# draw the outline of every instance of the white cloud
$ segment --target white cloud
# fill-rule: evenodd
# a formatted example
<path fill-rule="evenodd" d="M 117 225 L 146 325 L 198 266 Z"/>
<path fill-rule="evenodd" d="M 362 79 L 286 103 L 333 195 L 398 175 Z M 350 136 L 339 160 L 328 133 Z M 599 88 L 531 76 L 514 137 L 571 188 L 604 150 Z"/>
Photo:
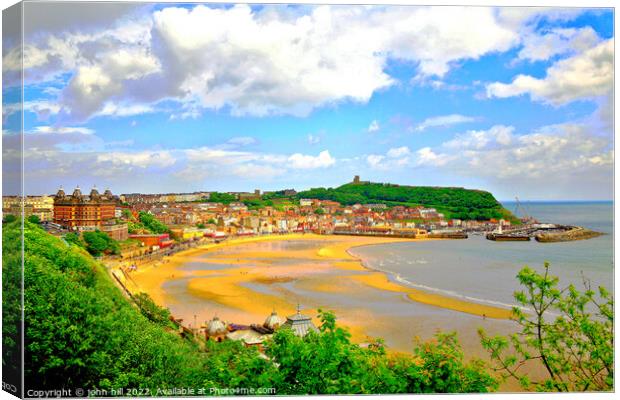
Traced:
<path fill-rule="evenodd" d="M 45 121 L 52 115 L 58 114 L 60 110 L 60 106 L 58 103 L 47 100 L 35 100 L 23 102 L 23 105 L 19 103 L 14 103 L 4 104 L 2 108 L 4 122 L 11 115 L 15 113 L 20 112 L 23 107 L 24 112 L 30 112 L 35 113 L 39 121 Z"/>
<path fill-rule="evenodd" d="M 446 115 L 431 117 L 426 119 L 421 123 L 415 127 L 415 131 L 423 131 L 428 128 L 437 127 L 444 127 L 464 123 L 472 122 L 476 120 L 475 118 L 458 114 L 449 114 L 451 115 Z"/>
<path fill-rule="evenodd" d="M 392 170 L 410 165 L 410 160 L 411 150 L 406 146 L 399 147 L 391 148 L 383 155 L 381 154 L 371 154 L 366 156 L 366 162 L 372 169 L 381 170 Z"/>
<path fill-rule="evenodd" d="M 546 198 L 556 196 L 567 198 L 589 198 L 593 195 L 602 198 L 611 195 L 614 156 L 611 138 L 594 134 L 587 125 L 575 123 L 566 123 L 542 127 L 530 133 L 517 135 L 514 128 L 498 125 L 484 131 L 470 131 L 434 148 L 426 147 L 417 151 L 417 165 L 446 169 L 454 173 L 486 180 L 513 193 L 526 192 L 530 195 L 538 194 L 536 198 Z"/>
<path fill-rule="evenodd" d="M 159 168 L 163 168 L 171 166 L 177 161 L 170 151 L 157 151 L 143 150 L 145 151 L 133 152 L 108 152 L 97 155 L 96 159 L 99 164 L 110 164 L 114 167 L 120 167 L 127 168 L 125 172 L 131 172 L 133 168 L 147 168 L 152 167 Z"/>
<path fill-rule="evenodd" d="M 527 75 L 519 75 L 509 84 L 496 82 L 486 86 L 487 97 L 498 97 L 502 98 L 529 94 L 533 100 L 551 104 L 555 106 L 559 106 L 573 101 L 593 98 L 610 95 L 613 85 L 613 62 L 614 56 L 613 39 L 609 39 L 584 52 L 569 58 L 558 61 L 548 68 L 545 77 L 540 79 Z"/>
<path fill-rule="evenodd" d="M 370 124 L 367 130 L 369 133 L 373 133 L 378 131 L 380 130 L 380 126 L 377 120 L 373 120 Z"/>
<path fill-rule="evenodd" d="M 148 51 L 139 48 L 131 50 L 115 50 L 98 57 L 102 60 L 96 65 L 90 66 L 80 66 L 63 91 L 61 97 L 64 106 L 71 115 L 78 119 L 85 119 L 95 114 L 101 113 L 105 115 L 122 112 L 110 100 L 118 96 L 130 94 L 130 82 L 144 78 L 156 72 L 160 69 L 159 61 Z M 143 113 L 144 109 L 137 105 L 139 113 Z M 132 115 L 136 113 L 125 107 L 130 113 L 124 115 Z M 104 108 L 107 104 L 109 109 Z"/>
<path fill-rule="evenodd" d="M 38 126 L 33 129 L 32 133 L 45 134 L 49 134 L 53 133 L 58 134 L 76 134 L 74 133 L 85 135 L 91 135 L 95 132 L 92 129 L 83 127 L 64 127 L 42 126 Z"/>
<path fill-rule="evenodd" d="M 385 158 L 385 156 L 381 155 L 372 154 L 367 156 L 366 160 L 370 167 L 377 169 L 381 167 L 382 167 L 382 162 Z"/>
<path fill-rule="evenodd" d="M 396 158 L 408 155 L 410 154 L 410 150 L 407 146 L 403 146 L 401 147 L 388 149 L 387 156 L 391 158 Z"/>
<path fill-rule="evenodd" d="M 417 160 L 417 165 L 428 166 L 442 166 L 446 164 L 450 160 L 450 156 L 446 154 L 437 154 L 429 147 L 425 147 L 420 149 L 416 152 Z"/>
<path fill-rule="evenodd" d="M 547 60 L 554 56 L 585 51 L 595 46 L 600 40 L 597 34 L 590 26 L 579 28 L 555 28 L 541 34 L 537 32 L 526 35 L 523 40 L 523 47 L 518 54 L 518 59 L 525 60 L 536 61 Z"/>
<path fill-rule="evenodd" d="M 308 169 L 323 168 L 328 167 L 335 164 L 336 160 L 330 154 L 328 150 L 324 150 L 317 156 L 304 155 L 300 153 L 296 153 L 288 157 L 288 164 L 290 168 L 297 169 Z"/>
<path fill-rule="evenodd" d="M 157 112 L 158 110 L 151 105 L 147 104 L 122 104 L 111 102 L 106 102 L 101 110 L 94 114 L 94 116 L 107 116 L 124 117 L 144 114 Z"/>
<path fill-rule="evenodd" d="M 453 139 L 444 143 L 445 147 L 456 150 L 461 149 L 472 149 L 481 150 L 493 145 L 498 145 L 505 146 L 511 144 L 513 137 L 514 127 L 510 126 L 496 125 L 487 130 L 470 130 L 464 134 L 458 135 Z"/>
<path fill-rule="evenodd" d="M 211 8 L 202 4 L 191 8 L 166 7 L 138 18 L 124 20 L 101 31 L 84 32 L 74 29 L 42 36 L 25 49 L 28 82 L 55 79 L 66 73 L 74 74 L 60 99 L 66 113 L 79 120 L 88 118 L 105 109 L 107 103 L 124 104 L 131 102 L 148 105 L 166 99 L 180 102 L 183 110 L 169 118 L 196 118 L 202 109 L 225 109 L 235 115 L 266 115 L 279 114 L 306 115 L 315 108 L 345 101 L 365 103 L 378 91 L 397 83 L 385 70 L 389 58 L 415 64 L 418 78 L 442 77 L 461 60 L 477 59 L 486 54 L 510 49 L 519 43 L 518 25 L 506 27 L 494 8 L 477 7 L 317 6 L 293 10 L 282 7 L 269 7 L 253 11 L 250 6 L 241 4 L 228 8 Z M 5 57 L 6 68 L 13 68 L 11 60 L 20 58 L 9 53 Z"/>

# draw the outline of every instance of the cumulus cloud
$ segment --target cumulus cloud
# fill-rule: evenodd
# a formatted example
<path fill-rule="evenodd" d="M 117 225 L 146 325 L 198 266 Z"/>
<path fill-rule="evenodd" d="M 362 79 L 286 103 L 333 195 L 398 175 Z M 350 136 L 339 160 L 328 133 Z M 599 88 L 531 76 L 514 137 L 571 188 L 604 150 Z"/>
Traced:
<path fill-rule="evenodd" d="M 519 43 L 518 28 L 505 26 L 493 8 L 479 7 L 318 6 L 292 10 L 281 7 L 268 7 L 256 11 L 246 4 L 221 9 L 199 5 L 190 9 L 171 6 L 131 19 L 122 19 L 97 31 L 84 32 L 74 29 L 33 38 L 24 49 L 27 82 L 51 81 L 71 72 L 72 77 L 59 98 L 67 115 L 76 119 L 87 119 L 98 113 L 108 114 L 113 112 L 108 104 L 149 104 L 168 99 L 180 102 L 183 112 L 171 115 L 171 119 L 197 117 L 202 109 L 226 109 L 235 115 L 270 115 L 277 114 L 306 115 L 318 107 L 345 101 L 365 103 L 378 91 L 397 83 L 385 70 L 389 58 L 416 65 L 418 78 L 442 77 L 461 60 L 477 59 L 486 54 L 508 50 Z M 10 52 L 4 56 L 5 69 L 18 68 L 19 54 Z"/>
<path fill-rule="evenodd" d="M 516 134 L 514 127 L 496 125 L 487 130 L 469 131 L 434 148 L 426 147 L 417 151 L 417 165 L 423 167 L 439 167 L 461 175 L 466 175 L 484 179 L 511 190 L 532 193 L 538 192 L 538 198 L 550 197 L 550 193 L 567 198 L 574 198 L 596 196 L 603 197 L 611 195 L 614 152 L 610 139 L 593 133 L 587 125 L 574 123 L 568 123 L 542 127 L 528 134 Z M 587 188 L 591 188 L 595 192 L 589 193 Z"/>
<path fill-rule="evenodd" d="M 155 151 L 143 150 L 145 151 L 131 152 L 108 152 L 97 155 L 96 161 L 101 164 L 109 164 L 114 167 L 120 167 L 125 168 L 126 173 L 130 172 L 135 168 L 145 168 L 150 167 L 163 168 L 168 167 L 174 164 L 177 161 L 170 151 Z"/>
<path fill-rule="evenodd" d="M 403 146 L 401 147 L 388 149 L 387 156 L 391 158 L 396 158 L 404 156 L 410 154 L 410 150 L 407 146 Z"/>
<path fill-rule="evenodd" d="M 391 148 L 384 154 L 373 154 L 366 156 L 366 162 L 372 169 L 383 170 L 389 170 L 406 166 L 410 164 L 410 160 L 411 150 L 406 146 L 399 147 Z"/>
<path fill-rule="evenodd" d="M 85 135 L 90 135 L 94 133 L 94 130 L 84 127 L 64 127 L 42 126 L 38 126 L 33 129 L 33 133 L 46 134 L 50 134 L 54 133 L 59 134 L 71 134 L 75 133 Z"/>
<path fill-rule="evenodd" d="M 446 115 L 431 117 L 426 119 L 421 123 L 417 125 L 414 129 L 416 131 L 423 131 L 428 128 L 437 127 L 444 127 L 453 125 L 458 124 L 466 123 L 475 121 L 475 118 L 458 114 L 449 114 L 451 115 Z"/>
<path fill-rule="evenodd" d="M 288 164 L 290 168 L 297 169 L 308 169 L 323 168 L 331 166 L 337 161 L 330 154 L 328 150 L 324 150 L 316 156 L 306 155 L 300 153 L 296 153 L 288 157 Z"/>
<path fill-rule="evenodd" d="M 519 75 L 509 84 L 497 82 L 487 85 L 486 90 L 488 97 L 497 97 L 502 98 L 529 94 L 533 100 L 558 106 L 577 100 L 590 99 L 609 95 L 613 87 L 613 77 L 614 71 L 613 64 L 614 56 L 613 39 L 609 39 L 584 52 L 556 62 L 546 70 L 546 77 L 540 79 L 527 75 Z"/>
<path fill-rule="evenodd" d="M 555 28 L 542 33 L 532 33 L 525 36 L 523 40 L 523 46 L 518 55 L 518 59 L 524 60 L 537 61 L 547 60 L 554 56 L 580 52 L 584 51 L 593 47 L 601 40 L 596 33 L 590 26 L 582 28 Z"/>
<path fill-rule="evenodd" d="M 12 115 L 19 112 L 23 109 L 24 112 L 30 112 L 34 113 L 39 121 L 46 121 L 50 116 L 58 114 L 60 110 L 60 104 L 47 100 L 40 100 L 27 101 L 22 104 L 18 103 L 12 103 L 4 104 L 2 108 L 3 116 L 3 121 L 6 122 L 7 118 Z"/>
<path fill-rule="evenodd" d="M 452 157 L 447 154 L 438 154 L 433 151 L 430 147 L 426 147 L 419 149 L 416 153 L 418 166 L 442 166 L 446 164 Z"/>
<path fill-rule="evenodd" d="M 155 107 L 149 104 L 136 104 L 126 103 L 124 104 L 112 102 L 108 102 L 104 104 L 101 110 L 94 114 L 94 116 L 100 116 L 123 117 L 139 115 L 144 114 L 154 113 L 160 111 Z"/>

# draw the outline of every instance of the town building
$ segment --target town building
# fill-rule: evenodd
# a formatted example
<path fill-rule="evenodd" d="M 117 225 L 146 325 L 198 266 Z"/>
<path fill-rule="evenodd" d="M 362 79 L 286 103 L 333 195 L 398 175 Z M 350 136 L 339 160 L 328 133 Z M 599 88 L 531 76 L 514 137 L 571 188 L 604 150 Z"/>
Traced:
<path fill-rule="evenodd" d="M 164 248 L 172 245 L 174 242 L 166 232 L 162 234 L 130 234 L 129 237 L 130 238 L 141 242 L 143 246 L 150 248 Z"/>
<path fill-rule="evenodd" d="M 26 218 L 32 215 L 37 216 L 41 222 L 52 221 L 53 215 L 54 199 L 50 196 L 4 196 L 3 201 L 2 210 L 4 214 L 8 214 L 20 216 L 22 212 L 22 199 L 23 201 L 23 211 Z"/>
<path fill-rule="evenodd" d="M 307 335 L 310 331 L 319 332 L 318 328 L 313 324 L 311 317 L 301 314 L 299 305 L 296 313 L 286 318 L 286 322 L 282 325 L 283 329 L 284 327 L 292 329 L 294 334 L 298 336 L 303 337 Z"/>
<path fill-rule="evenodd" d="M 82 231 L 100 229 L 104 223 L 115 219 L 115 210 L 119 199 L 108 190 L 101 194 L 94 187 L 88 196 L 82 194 L 78 186 L 69 197 L 61 187 L 53 199 L 53 222 L 62 226 L 68 229 Z"/>

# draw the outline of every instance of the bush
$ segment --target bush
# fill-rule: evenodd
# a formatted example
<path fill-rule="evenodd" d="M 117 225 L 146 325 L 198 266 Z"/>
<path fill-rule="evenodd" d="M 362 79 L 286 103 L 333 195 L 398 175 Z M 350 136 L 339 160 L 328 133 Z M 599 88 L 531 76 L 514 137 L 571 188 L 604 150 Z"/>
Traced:
<path fill-rule="evenodd" d="M 26 219 L 31 223 L 36 224 L 40 224 L 41 222 L 40 218 L 36 215 L 31 215 Z"/>
<path fill-rule="evenodd" d="M 413 354 L 392 355 L 386 351 L 380 340 L 365 349 L 351 342 L 348 331 L 336 325 L 334 313 L 320 311 L 320 332 L 297 338 L 290 329 L 282 328 L 265 344 L 269 360 L 261 356 L 255 348 L 246 348 L 240 342 L 207 343 L 203 348 L 190 340 L 183 340 L 167 326 L 168 311 L 159 307 L 146 295 L 136 295 L 139 308 L 133 307 L 112 282 L 105 268 L 84 251 L 74 246 L 67 246 L 35 225 L 26 221 L 24 239 L 26 260 L 24 281 L 25 339 L 25 376 L 27 386 L 43 390 L 74 387 L 89 389 L 143 389 L 142 393 L 157 394 L 157 390 L 182 387 L 201 388 L 209 387 L 242 388 L 274 387 L 279 395 L 315 393 L 410 393 L 433 392 L 482 392 L 495 389 L 496 384 L 478 361 L 466 363 L 454 334 L 439 335 L 435 341 L 416 345 Z M 3 226 L 3 237 L 16 239 L 3 242 L 3 275 L 6 270 L 8 245 L 19 251 L 19 224 Z M 19 272 L 20 262 L 14 262 L 14 272 Z M 4 324 L 3 329 L 9 329 L 16 324 Z M 7 345 L 15 347 L 7 338 L 3 337 Z"/>
<path fill-rule="evenodd" d="M 17 216 L 16 216 L 12 214 L 5 214 L 3 218 L 3 222 L 9 224 L 7 223 L 11 223 L 17 221 Z"/>
<path fill-rule="evenodd" d="M 83 239 L 86 244 L 86 248 L 89 253 L 95 256 L 99 256 L 105 253 L 108 254 L 117 254 L 120 252 L 120 248 L 117 242 L 106 234 L 97 230 L 92 232 L 84 232 L 82 235 Z"/>
<path fill-rule="evenodd" d="M 584 278 L 584 292 L 579 292 L 572 284 L 561 291 L 558 287 L 559 278 L 549 275 L 549 263 L 544 263 L 544 273 L 541 274 L 527 267 L 523 268 L 517 276 L 525 290 L 515 293 L 515 298 L 521 306 L 526 307 L 528 311 L 515 307 L 514 312 L 522 331 L 507 338 L 501 336 L 489 337 L 480 329 L 480 334 L 483 346 L 488 350 L 495 363 L 495 370 L 499 371 L 503 380 L 511 377 L 517 380 L 524 389 L 546 391 L 613 391 L 614 353 L 613 343 L 614 337 L 613 313 L 614 305 L 613 297 L 604 287 L 599 287 L 597 291 L 592 290 L 588 281 Z M 520 372 L 521 367 L 532 362 L 541 363 L 548 377 L 539 381 L 534 381 L 525 373 Z M 550 312 L 560 314 L 550 322 L 546 319 L 551 317 Z"/>

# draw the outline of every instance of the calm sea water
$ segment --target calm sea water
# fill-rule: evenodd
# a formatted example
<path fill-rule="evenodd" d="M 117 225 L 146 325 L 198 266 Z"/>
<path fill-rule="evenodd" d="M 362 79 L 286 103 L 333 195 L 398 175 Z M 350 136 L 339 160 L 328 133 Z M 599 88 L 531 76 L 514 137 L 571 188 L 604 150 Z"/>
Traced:
<path fill-rule="evenodd" d="M 607 234 L 600 237 L 588 240 L 558 243 L 518 242 L 495 242 L 487 240 L 482 236 L 472 236 L 465 240 L 435 241 L 412 243 L 400 243 L 363 247 L 352 250 L 356 255 L 362 258 L 369 267 L 388 272 L 393 280 L 418 288 L 459 297 L 483 303 L 502 305 L 515 305 L 513 294 L 520 287 L 515 276 L 524 265 L 542 271 L 544 261 L 549 261 L 551 273 L 559 277 L 561 287 L 572 283 L 583 289 L 582 277 L 589 279 L 594 287 L 601 285 L 613 291 L 613 202 L 531 202 L 525 204 L 528 213 L 542 222 L 569 224 L 583 226 Z M 515 204 L 507 202 L 505 206 L 510 210 L 515 210 Z"/>

